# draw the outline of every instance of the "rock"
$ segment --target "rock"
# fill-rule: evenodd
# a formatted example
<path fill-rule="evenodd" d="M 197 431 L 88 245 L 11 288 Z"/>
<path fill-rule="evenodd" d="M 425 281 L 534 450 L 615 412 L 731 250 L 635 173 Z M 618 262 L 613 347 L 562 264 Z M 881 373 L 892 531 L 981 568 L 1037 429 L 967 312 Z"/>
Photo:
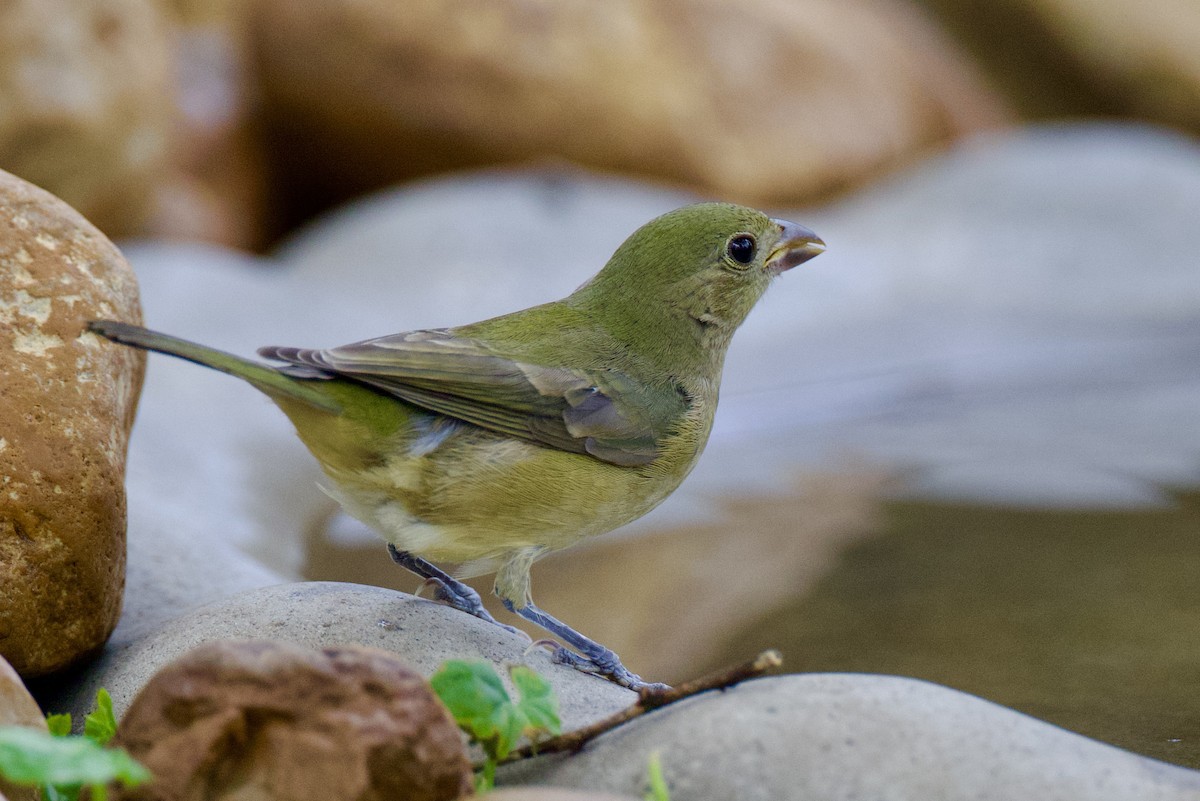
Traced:
<path fill-rule="evenodd" d="M 492 801 L 637 801 L 641 796 L 615 795 L 608 793 L 560 788 L 521 786 L 522 787 L 499 788 L 488 793 L 487 797 Z"/>
<path fill-rule="evenodd" d="M 0 657 L 0 726 L 23 726 L 43 730 L 47 729 L 46 720 L 36 702 L 25 687 L 20 677 L 4 658 Z M 11 784 L 0 776 L 0 800 L 6 797 L 12 801 L 38 801 L 40 795 L 37 788 Z"/>
<path fill-rule="evenodd" d="M 725 692 L 706 694 L 652 713 L 590 743 L 584 751 L 567 758 L 549 756 L 500 768 L 499 784 L 536 783 L 638 795 L 644 790 L 647 755 L 658 751 L 673 801 L 755 799 L 819 801 L 854 798 L 906 801 L 967 798 L 987 801 L 1023 798 L 1070 801 L 1181 801 L 1200 798 L 1200 774 L 1116 749 L 965 694 L 928 683 L 896 677 L 843 674 L 810 674 L 755 680 Z"/>
<path fill-rule="evenodd" d="M 1190 0 L 1111 0 L 1099 4 L 1085 0 L 1010 0 L 1006 2 L 956 2 L 952 0 L 920 0 L 935 11 L 977 55 L 995 81 L 1029 112 L 1043 116 L 1134 116 L 1195 131 L 1200 130 L 1200 63 L 1194 55 L 1200 47 L 1200 15 Z M 996 36 L 998 26 L 1005 26 L 1009 35 Z"/>
<path fill-rule="evenodd" d="M 0 132 L 0 166 L 61 197 L 112 237 L 136 231 L 148 212 L 153 195 L 167 167 L 172 106 L 166 29 L 155 0 L 99 0 L 85 4 L 18 0 L 0 5 Z"/>
<path fill-rule="evenodd" d="M 11 175 L 0 173 L 0 414 L 0 581 L 6 601 L 0 609 L 0 651 L 22 675 L 33 676 L 61 669 L 100 647 L 116 625 L 124 580 L 126 512 L 124 486 L 126 446 L 142 378 L 144 355 L 111 346 L 84 330 L 84 321 L 97 316 L 140 322 L 137 283 L 125 259 L 101 233 L 63 202 Z"/>
<path fill-rule="evenodd" d="M 46 729 L 46 721 L 37 703 L 29 693 L 20 677 L 12 667 L 4 658 L 0 657 L 0 726 L 25 726 Z"/>
<path fill-rule="evenodd" d="M 314 651 L 285 643 L 257 641 L 211 643 L 192 650 L 159 671 L 141 691 L 123 718 L 115 742 L 150 769 L 154 781 L 121 793 L 121 798 L 149 800 L 183 798 L 202 786 L 204 799 L 355 799 L 402 798 L 423 801 L 453 800 L 470 791 L 473 771 L 457 726 L 424 679 L 389 652 L 352 646 Z"/>
<path fill-rule="evenodd" d="M 173 240 L 199 240 L 247 250 L 262 246 L 266 235 L 267 199 L 266 159 L 254 112 L 255 106 L 248 23 L 249 4 L 220 0 L 179 0 L 169 3 L 177 110 L 174 133 L 176 144 L 172 173 L 156 194 L 154 210 L 146 225 L 145 236 Z"/>
<path fill-rule="evenodd" d="M 927 150 L 1006 119 L 1002 105 L 937 29 L 906 6 L 891 3 L 759 0 L 733 9 L 713 0 L 664 4 L 638 0 L 565 4 L 509 2 L 489 5 L 443 0 L 416 2 L 293 2 L 264 1 L 257 25 L 267 109 L 293 181 L 335 197 L 408 177 L 477 165 L 564 158 L 596 168 L 689 185 L 709 194 L 759 204 L 793 203 L 851 185 Z"/>
<path fill-rule="evenodd" d="M 423 675 L 432 675 L 447 659 L 485 659 L 497 664 L 527 664 L 547 678 L 559 696 L 564 729 L 582 725 L 631 704 L 637 696 L 607 681 L 552 663 L 545 649 L 529 649 L 529 640 L 446 606 L 378 587 L 320 582 L 303 582 L 253 590 L 185 614 L 122 648 L 108 648 L 101 658 L 60 695 L 46 701 L 46 708 L 80 714 L 89 712 L 98 687 L 108 688 L 119 716 L 160 668 L 201 644 L 230 639 L 269 639 L 319 649 L 361 645 L 394 653 Z"/>

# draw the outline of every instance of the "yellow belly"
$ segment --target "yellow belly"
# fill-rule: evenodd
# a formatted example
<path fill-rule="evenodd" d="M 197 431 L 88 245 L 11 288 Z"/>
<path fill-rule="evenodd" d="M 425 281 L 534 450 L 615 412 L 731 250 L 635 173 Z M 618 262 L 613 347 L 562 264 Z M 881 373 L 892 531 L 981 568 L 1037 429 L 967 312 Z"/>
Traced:
<path fill-rule="evenodd" d="M 557 550 L 631 522 L 655 507 L 677 488 L 695 464 L 711 428 L 712 413 L 709 404 L 698 404 L 679 430 L 660 444 L 660 457 L 643 467 L 620 467 L 589 456 L 562 451 L 491 433 L 467 424 L 456 424 L 449 433 L 441 432 L 435 443 L 428 437 L 399 439 L 379 464 L 349 469 L 321 460 L 333 484 L 331 492 L 349 513 L 373 528 L 398 548 L 436 562 L 475 563 L 472 573 L 484 572 L 519 549 Z"/>

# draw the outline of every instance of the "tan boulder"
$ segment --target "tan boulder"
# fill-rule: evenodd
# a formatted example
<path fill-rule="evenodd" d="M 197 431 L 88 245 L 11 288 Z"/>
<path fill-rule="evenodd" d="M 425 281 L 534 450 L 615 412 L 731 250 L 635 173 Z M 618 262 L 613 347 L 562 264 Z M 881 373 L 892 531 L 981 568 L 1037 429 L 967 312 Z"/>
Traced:
<path fill-rule="evenodd" d="M 1134 116 L 1200 131 L 1200 7 L 1192 0 L 982 0 L 918 0 L 937 15 L 972 52 L 997 85 L 1026 113 L 1035 116 Z"/>
<path fill-rule="evenodd" d="M 130 267 L 110 241 L 64 202 L 8 173 L 0 172 L 0 589 L 0 653 L 25 677 L 61 669 L 102 645 L 115 626 L 120 609 L 124 577 L 126 515 L 124 485 L 126 447 L 142 379 L 145 356 L 130 349 L 111 346 L 83 329 L 88 318 L 105 317 L 141 322 L 136 280 Z"/>
<path fill-rule="evenodd" d="M 1095 92 L 1123 111 L 1200 131 L 1200 8 L 1194 0 L 1109 0 L 1099 3 L 1088 0 L 1023 0 L 1022 4 L 1044 26 L 1045 36 L 1063 44 L 1063 66 L 1081 65 Z"/>
<path fill-rule="evenodd" d="M 261 247 L 266 236 L 267 200 L 266 158 L 257 122 L 249 25 L 250 4 L 234 0 L 173 0 L 163 3 L 170 22 L 177 112 L 174 121 L 175 154 L 173 170 L 155 196 L 154 208 L 145 226 L 149 236 L 178 240 L 200 240 L 243 249 Z"/>
<path fill-rule="evenodd" d="M 148 211 L 169 156 L 169 128 L 172 108 L 166 28 L 154 0 L 95 0 L 85 3 L 56 0 L 15 0 L 0 4 L 0 153 L 0 167 L 49 190 L 80 211 L 111 237 L 135 231 Z"/>
<path fill-rule="evenodd" d="M 919 152 L 1007 118 L 1002 105 L 950 43 L 910 7 L 869 0 L 761 0 L 733 5 L 722 0 L 606 0 L 481 2 L 477 0 L 263 0 L 258 27 L 266 102 L 294 180 L 332 194 L 356 191 L 409 176 L 465 166 L 563 157 L 589 166 L 683 183 L 723 198 L 766 205 L 794 203 L 862 180 Z"/>
<path fill-rule="evenodd" d="M 0 726 L 21 726 L 43 730 L 47 729 L 46 721 L 38 705 L 24 685 L 20 677 L 4 658 L 0 656 Z M 39 795 L 37 789 L 33 787 L 13 785 L 0 777 L 0 801 L 7 797 L 11 801 L 38 801 Z"/>
<path fill-rule="evenodd" d="M 151 770 L 154 782 L 120 794 L 123 799 L 287 799 L 291 801 L 388 798 L 427 801 L 455 799 L 471 790 L 472 772 L 460 732 L 423 677 L 388 651 L 357 647 L 312 650 L 288 643 L 261 640 L 213 642 L 196 648 L 158 672 L 140 692 L 122 719 L 116 741 Z"/>

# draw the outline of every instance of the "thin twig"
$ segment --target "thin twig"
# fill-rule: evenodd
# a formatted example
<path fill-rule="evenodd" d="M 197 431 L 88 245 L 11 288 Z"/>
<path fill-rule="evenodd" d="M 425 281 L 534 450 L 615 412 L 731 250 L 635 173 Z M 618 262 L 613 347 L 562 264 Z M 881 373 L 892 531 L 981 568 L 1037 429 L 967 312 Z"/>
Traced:
<path fill-rule="evenodd" d="M 641 693 L 637 702 L 622 710 L 587 726 L 513 751 L 499 763 L 503 764 L 537 755 L 560 752 L 578 752 L 587 742 L 604 733 L 646 713 L 709 690 L 725 689 L 747 680 L 758 677 L 782 665 L 782 657 L 777 650 L 766 650 L 754 659 L 684 683 L 661 693 Z"/>

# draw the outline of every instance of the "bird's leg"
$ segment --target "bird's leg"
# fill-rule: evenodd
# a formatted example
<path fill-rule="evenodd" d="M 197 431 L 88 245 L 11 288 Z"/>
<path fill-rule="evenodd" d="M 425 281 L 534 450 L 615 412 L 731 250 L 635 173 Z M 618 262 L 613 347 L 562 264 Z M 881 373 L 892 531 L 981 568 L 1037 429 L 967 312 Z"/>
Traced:
<path fill-rule="evenodd" d="M 428 583 L 435 587 L 434 594 L 435 598 L 455 608 L 512 632 L 524 634 L 513 627 L 500 623 L 485 608 L 479 595 L 476 591 L 426 560 L 405 551 L 401 551 L 389 542 L 387 546 L 390 555 L 394 562 L 421 577 Z"/>
<path fill-rule="evenodd" d="M 554 642 L 553 658 L 557 662 L 569 665 L 581 671 L 602 676 L 620 685 L 641 693 L 655 693 L 670 689 L 666 684 L 647 683 L 624 667 L 615 653 L 579 633 L 533 604 L 530 589 L 530 570 L 533 563 L 548 550 L 537 545 L 512 551 L 496 573 L 494 591 L 508 610 L 539 626 L 564 641 L 580 653 L 575 653 Z"/>
<path fill-rule="evenodd" d="M 506 608 L 551 633 L 580 652 L 575 653 L 560 645 L 554 651 L 554 661 L 569 665 L 581 671 L 600 675 L 622 686 L 638 692 L 661 693 L 671 688 L 667 684 L 645 682 L 641 678 L 624 667 L 616 653 L 581 634 L 531 603 L 517 608 L 511 601 L 503 599 Z"/>

